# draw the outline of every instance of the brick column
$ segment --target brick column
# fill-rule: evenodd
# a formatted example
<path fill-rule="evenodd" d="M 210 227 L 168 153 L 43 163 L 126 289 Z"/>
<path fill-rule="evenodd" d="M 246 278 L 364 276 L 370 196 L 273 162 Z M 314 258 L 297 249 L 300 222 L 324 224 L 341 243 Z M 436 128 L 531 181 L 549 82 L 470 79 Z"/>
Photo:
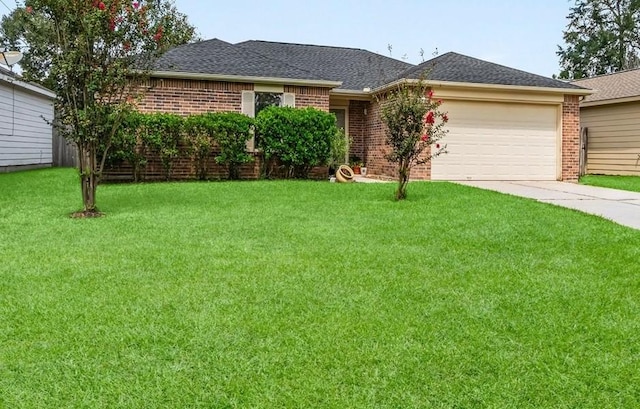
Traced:
<path fill-rule="evenodd" d="M 577 182 L 579 177 L 580 138 L 580 117 L 579 96 L 573 95 L 565 95 L 564 102 L 562 108 L 562 180 L 569 182 Z"/>

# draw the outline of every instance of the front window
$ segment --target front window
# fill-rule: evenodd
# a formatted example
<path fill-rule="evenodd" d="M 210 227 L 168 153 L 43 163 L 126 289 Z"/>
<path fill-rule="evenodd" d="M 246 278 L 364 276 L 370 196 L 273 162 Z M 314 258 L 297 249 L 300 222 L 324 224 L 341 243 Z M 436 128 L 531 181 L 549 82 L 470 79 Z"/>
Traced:
<path fill-rule="evenodd" d="M 256 118 L 260 111 L 270 106 L 283 106 L 283 94 L 281 93 L 259 92 L 255 92 L 255 115 Z"/>

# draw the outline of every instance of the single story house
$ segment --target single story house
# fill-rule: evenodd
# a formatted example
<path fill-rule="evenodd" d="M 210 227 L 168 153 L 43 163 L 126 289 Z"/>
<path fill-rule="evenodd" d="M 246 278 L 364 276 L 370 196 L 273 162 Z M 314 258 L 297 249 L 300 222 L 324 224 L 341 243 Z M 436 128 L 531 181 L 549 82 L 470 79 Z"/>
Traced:
<path fill-rule="evenodd" d="M 586 97 L 580 104 L 581 122 L 583 129 L 584 147 L 586 151 L 586 173 L 595 174 L 618 175 L 635 175 L 640 176 L 640 69 L 635 69 L 572 82 L 577 85 L 593 89 L 594 93 Z"/>
<path fill-rule="evenodd" d="M 53 161 L 53 131 L 50 123 L 54 117 L 54 104 L 55 94 L 51 91 L 38 85 L 22 81 L 19 76 L 6 69 L 0 67 L 0 172 L 45 167 L 51 166 Z"/>
<path fill-rule="evenodd" d="M 302 107 L 312 106 L 335 113 L 339 123 L 351 138 L 350 154 L 360 156 L 368 169 L 368 174 L 379 177 L 396 177 L 396 168 L 385 159 L 387 149 L 377 96 L 405 81 L 415 81 L 426 76 L 435 96 L 444 101 L 443 110 L 449 112 L 448 153 L 413 171 L 413 178 L 440 180 L 578 180 L 579 162 L 579 99 L 590 91 L 576 85 L 540 76 L 451 52 L 418 65 L 414 65 L 362 49 L 259 41 L 249 41 L 233 44 L 216 39 L 176 47 L 164 54 L 155 65 L 148 91 L 138 107 L 144 112 L 158 111 L 185 114 L 218 111 L 237 111 L 252 116 L 266 104 Z"/>

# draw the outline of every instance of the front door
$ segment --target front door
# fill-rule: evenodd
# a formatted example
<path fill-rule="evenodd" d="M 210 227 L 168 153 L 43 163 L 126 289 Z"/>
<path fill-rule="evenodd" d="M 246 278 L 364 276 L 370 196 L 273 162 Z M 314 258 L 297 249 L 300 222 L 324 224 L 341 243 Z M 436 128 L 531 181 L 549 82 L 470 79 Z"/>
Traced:
<path fill-rule="evenodd" d="M 348 127 L 348 123 L 347 119 L 348 115 L 348 107 L 334 107 L 330 108 L 330 112 L 336 116 L 336 123 L 337 127 L 344 130 L 347 141 L 347 146 L 345 158 L 345 163 L 348 163 L 349 159 L 349 148 Z"/>

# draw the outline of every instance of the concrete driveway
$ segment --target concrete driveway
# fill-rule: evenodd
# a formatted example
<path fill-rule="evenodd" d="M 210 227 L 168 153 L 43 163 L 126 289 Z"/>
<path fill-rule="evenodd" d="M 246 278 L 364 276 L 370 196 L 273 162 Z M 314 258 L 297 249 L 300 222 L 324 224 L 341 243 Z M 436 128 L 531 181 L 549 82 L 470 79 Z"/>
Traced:
<path fill-rule="evenodd" d="M 548 181 L 472 181 L 468 182 L 457 182 L 463 185 L 470 186 L 533 199 L 543 202 L 577 210 L 587 213 L 601 216 L 620 224 L 640 230 L 640 193 L 562 182 Z"/>

